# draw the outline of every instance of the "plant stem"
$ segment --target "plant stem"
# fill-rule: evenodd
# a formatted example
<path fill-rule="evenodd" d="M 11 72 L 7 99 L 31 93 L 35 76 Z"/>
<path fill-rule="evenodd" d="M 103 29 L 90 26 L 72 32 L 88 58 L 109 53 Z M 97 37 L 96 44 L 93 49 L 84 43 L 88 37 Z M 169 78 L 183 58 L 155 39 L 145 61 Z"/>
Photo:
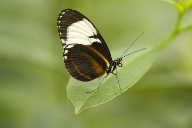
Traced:
<path fill-rule="evenodd" d="M 158 50 L 162 49 L 169 44 L 174 37 L 178 34 L 182 32 L 184 32 L 178 27 L 180 27 L 181 21 L 184 13 L 180 11 L 178 11 L 178 17 L 174 28 L 170 34 L 170 35 L 167 36 L 164 40 L 157 44 L 157 48 Z"/>

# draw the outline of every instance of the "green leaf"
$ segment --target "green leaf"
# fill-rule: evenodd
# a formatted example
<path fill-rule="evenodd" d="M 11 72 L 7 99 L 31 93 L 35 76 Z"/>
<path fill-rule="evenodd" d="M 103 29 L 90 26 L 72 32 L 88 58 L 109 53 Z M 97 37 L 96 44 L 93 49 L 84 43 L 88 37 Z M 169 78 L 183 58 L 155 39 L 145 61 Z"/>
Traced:
<path fill-rule="evenodd" d="M 171 4 L 175 5 L 175 6 L 180 12 L 184 12 L 184 11 L 192 6 L 192 0 L 180 0 L 176 2 L 176 0 L 161 0 L 167 2 Z"/>
<path fill-rule="evenodd" d="M 177 3 L 173 0 L 161 0 L 167 2 L 171 4 L 174 4 Z"/>
<path fill-rule="evenodd" d="M 72 78 L 70 79 L 68 84 L 67 87 L 68 98 L 72 101 L 75 107 L 75 113 L 77 114 L 86 109 L 86 108 L 93 107 L 106 102 L 121 94 L 120 88 L 119 88 L 118 84 L 118 80 L 117 80 L 115 75 L 111 74 L 110 74 L 101 85 L 99 89 L 98 89 L 92 93 L 84 93 L 87 92 L 92 91 L 97 88 L 102 78 L 93 80 L 94 81 L 86 82 L 82 82 L 75 80 Z M 147 48 L 147 50 L 139 52 L 133 55 L 134 56 L 127 57 L 123 60 L 124 64 L 122 68 L 118 68 L 118 76 L 120 81 L 120 85 L 122 92 L 124 92 L 137 82 L 151 66 L 156 54 L 155 50 L 151 48 Z"/>

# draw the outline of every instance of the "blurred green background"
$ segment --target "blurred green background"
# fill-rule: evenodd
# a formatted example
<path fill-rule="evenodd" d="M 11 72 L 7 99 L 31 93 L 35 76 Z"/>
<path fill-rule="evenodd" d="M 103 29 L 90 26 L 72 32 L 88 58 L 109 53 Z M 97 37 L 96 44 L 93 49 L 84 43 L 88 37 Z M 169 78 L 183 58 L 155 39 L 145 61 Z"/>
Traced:
<path fill-rule="evenodd" d="M 57 31 L 56 23 L 57 17 L 60 11 L 66 8 L 71 8 L 79 11 L 89 18 L 95 25 L 103 36 L 111 51 L 113 58 L 119 57 L 113 54 L 113 51 L 128 47 L 133 40 L 145 30 L 145 34 L 134 44 L 136 47 L 143 48 L 157 43 L 165 38 L 171 31 L 177 18 L 177 10 L 170 4 L 157 0 L 103 0 L 99 1 L 91 0 L 42 0 L 38 1 L 24 0 L 2 0 L 0 3 L 0 127 L 3 128 L 118 128 L 177 128 L 192 128 L 192 54 L 191 50 L 192 46 L 192 31 L 187 31 L 181 34 L 172 41 L 170 45 L 161 51 L 153 65 L 140 81 L 126 92 L 112 100 L 102 105 L 88 109 L 77 115 L 74 114 L 74 107 L 71 102 L 67 97 L 66 91 L 66 87 L 69 77 L 63 63 L 62 52 L 62 48 Z M 189 9 L 182 22 L 183 26 L 192 23 L 192 9 Z"/>

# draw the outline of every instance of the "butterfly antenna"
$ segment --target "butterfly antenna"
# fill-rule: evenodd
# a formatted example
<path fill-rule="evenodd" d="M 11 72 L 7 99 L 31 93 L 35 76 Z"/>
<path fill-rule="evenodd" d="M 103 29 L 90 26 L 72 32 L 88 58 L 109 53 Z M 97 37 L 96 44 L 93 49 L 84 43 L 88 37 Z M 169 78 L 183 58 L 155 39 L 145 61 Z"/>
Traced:
<path fill-rule="evenodd" d="M 123 58 L 134 53 L 147 49 L 145 48 L 138 50 L 128 54 L 120 58 Z"/>
<path fill-rule="evenodd" d="M 123 56 L 129 49 L 141 37 L 141 35 L 143 35 L 144 34 L 144 32 L 141 33 L 124 52 L 120 58 L 126 57 L 125 56 Z M 129 53 L 128 55 L 130 55 Z M 132 53 L 131 53 L 132 54 Z M 127 56 L 127 55 L 126 56 Z M 123 56 L 123 57 L 122 57 Z"/>

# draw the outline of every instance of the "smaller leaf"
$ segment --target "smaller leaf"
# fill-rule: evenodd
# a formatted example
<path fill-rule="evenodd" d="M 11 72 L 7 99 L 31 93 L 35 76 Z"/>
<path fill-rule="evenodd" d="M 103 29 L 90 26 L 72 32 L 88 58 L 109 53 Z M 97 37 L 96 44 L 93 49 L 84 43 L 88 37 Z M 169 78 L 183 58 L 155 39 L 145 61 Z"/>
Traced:
<path fill-rule="evenodd" d="M 177 11 L 183 12 L 184 10 L 184 8 L 182 4 L 180 3 L 182 2 L 178 3 L 173 0 L 161 0 L 171 4 L 175 5 L 175 7 L 179 10 Z"/>
<path fill-rule="evenodd" d="M 184 8 L 187 9 L 191 7 L 192 7 L 192 0 L 184 0 L 183 3 Z"/>
<path fill-rule="evenodd" d="M 171 4 L 174 4 L 177 3 L 173 0 L 161 0 Z"/>
<path fill-rule="evenodd" d="M 191 7 L 192 5 L 192 0 L 179 0 L 177 3 L 176 0 L 161 0 L 167 2 L 171 4 L 175 5 L 175 6 L 178 10 L 179 11 L 182 13 L 187 9 Z"/>
<path fill-rule="evenodd" d="M 184 6 L 182 4 L 176 3 L 174 4 L 176 8 L 177 8 L 179 12 L 183 13 L 185 10 Z"/>

